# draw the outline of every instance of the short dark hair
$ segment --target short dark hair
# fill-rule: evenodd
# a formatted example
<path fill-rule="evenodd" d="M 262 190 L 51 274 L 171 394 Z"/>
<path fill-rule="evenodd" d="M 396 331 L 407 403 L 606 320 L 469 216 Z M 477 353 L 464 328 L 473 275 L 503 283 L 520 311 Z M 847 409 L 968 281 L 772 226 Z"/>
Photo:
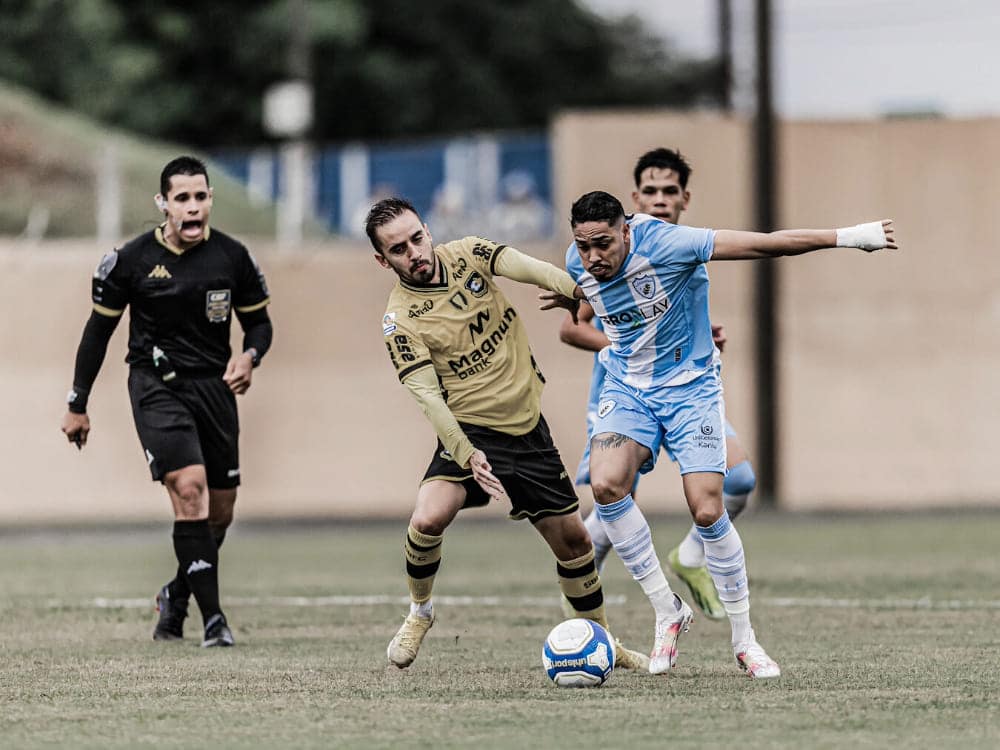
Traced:
<path fill-rule="evenodd" d="M 388 223 L 405 212 L 410 211 L 420 218 L 419 214 L 412 204 L 406 199 L 398 197 L 391 197 L 379 201 L 373 205 L 367 215 L 365 222 L 365 231 L 374 249 L 381 254 L 382 252 L 377 240 L 376 233 L 378 228 Z"/>
<path fill-rule="evenodd" d="M 688 180 L 693 169 L 679 151 L 661 147 L 647 152 L 640 157 L 634 168 L 634 181 L 637 189 L 640 185 L 642 173 L 649 168 L 671 169 L 677 173 L 679 182 L 682 188 L 686 190 Z"/>
<path fill-rule="evenodd" d="M 612 195 L 603 191 L 593 191 L 582 196 L 572 205 L 570 223 L 573 228 L 582 223 L 594 221 L 606 221 L 610 226 L 614 225 L 625 216 L 625 211 L 620 201 Z"/>
<path fill-rule="evenodd" d="M 184 155 L 176 158 L 167 163 L 161 172 L 160 179 L 160 194 L 166 198 L 170 189 L 170 180 L 175 175 L 204 175 L 207 186 L 209 183 L 207 169 L 203 161 L 193 156 Z"/>

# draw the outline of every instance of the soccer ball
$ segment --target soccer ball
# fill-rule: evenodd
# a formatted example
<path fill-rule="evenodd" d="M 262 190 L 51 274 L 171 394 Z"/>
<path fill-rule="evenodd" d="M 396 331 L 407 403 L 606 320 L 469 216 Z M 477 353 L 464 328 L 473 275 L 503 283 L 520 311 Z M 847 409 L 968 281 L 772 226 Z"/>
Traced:
<path fill-rule="evenodd" d="M 611 676 L 615 663 L 615 651 L 608 632 L 601 626 L 587 619 L 575 618 L 563 622 L 553 628 L 545 640 L 542 651 L 543 665 L 549 678 L 559 687 L 596 687 L 601 685 Z"/>

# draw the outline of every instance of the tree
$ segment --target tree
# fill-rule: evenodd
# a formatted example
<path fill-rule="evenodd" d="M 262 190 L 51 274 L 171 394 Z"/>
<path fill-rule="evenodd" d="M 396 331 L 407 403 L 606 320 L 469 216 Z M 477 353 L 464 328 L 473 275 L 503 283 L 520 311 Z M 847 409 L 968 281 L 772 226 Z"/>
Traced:
<path fill-rule="evenodd" d="M 716 66 L 685 61 L 646 32 L 637 18 L 611 23 L 566 0 L 309 0 L 306 5 L 316 110 L 313 138 L 318 141 L 425 135 L 483 129 L 543 127 L 555 112 L 565 108 L 622 105 L 685 106 L 712 96 L 719 86 Z M 169 3 L 133 2 L 129 0 L 1 0 L 5 42 L 0 47 L 0 75 L 102 121 L 145 134 L 205 147 L 255 144 L 267 139 L 261 123 L 261 97 L 268 86 L 289 76 L 290 15 L 287 0 L 173 0 Z"/>

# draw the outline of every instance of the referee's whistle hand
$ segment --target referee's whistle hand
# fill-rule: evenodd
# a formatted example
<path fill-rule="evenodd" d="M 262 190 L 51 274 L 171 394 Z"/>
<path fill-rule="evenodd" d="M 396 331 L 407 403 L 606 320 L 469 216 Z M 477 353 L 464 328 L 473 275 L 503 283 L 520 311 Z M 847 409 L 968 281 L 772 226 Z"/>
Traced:
<path fill-rule="evenodd" d="M 248 353 L 244 352 L 231 358 L 223 375 L 223 379 L 233 393 L 239 395 L 245 393 L 251 385 L 253 367 L 252 356 Z"/>
<path fill-rule="evenodd" d="M 69 442 L 81 450 L 86 443 L 90 429 L 90 424 L 88 415 L 84 414 L 79 414 L 67 411 L 63 418 L 61 428 L 62 432 L 66 435 Z"/>

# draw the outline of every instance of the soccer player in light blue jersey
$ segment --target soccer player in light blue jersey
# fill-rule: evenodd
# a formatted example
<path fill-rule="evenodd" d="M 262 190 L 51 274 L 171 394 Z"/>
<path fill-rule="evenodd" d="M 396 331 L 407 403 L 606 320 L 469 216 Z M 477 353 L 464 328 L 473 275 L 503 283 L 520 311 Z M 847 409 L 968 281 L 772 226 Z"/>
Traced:
<path fill-rule="evenodd" d="M 670 588 L 653 545 L 649 525 L 630 494 L 638 474 L 652 470 L 661 447 L 679 464 L 686 501 L 704 546 L 708 568 L 731 623 L 733 652 L 739 665 L 753 678 L 777 677 L 781 671 L 756 640 L 750 620 L 747 575 L 742 542 L 723 505 L 723 481 L 726 470 L 723 397 L 709 317 L 709 282 L 705 264 L 712 260 L 749 260 L 802 254 L 826 248 L 853 247 L 868 251 L 896 247 L 891 219 L 834 230 L 787 230 L 765 233 L 688 228 L 641 213 L 626 218 L 621 202 L 600 190 L 580 197 L 571 208 L 574 241 L 567 251 L 567 268 L 603 325 L 610 344 L 599 356 L 607 371 L 599 400 L 590 457 L 591 484 L 601 522 L 619 557 L 651 601 L 656 617 L 650 672 L 666 673 L 676 662 L 678 636 L 689 628 L 693 611 Z M 570 303 L 551 292 L 540 296 L 554 304 Z"/>
<path fill-rule="evenodd" d="M 658 148 L 641 155 L 633 169 L 635 188 L 632 195 L 635 210 L 677 225 L 690 200 L 688 183 L 692 168 L 678 150 Z M 671 569 L 689 588 L 693 601 L 708 618 L 715 620 L 725 619 L 726 614 L 705 563 L 704 545 L 693 524 L 687 535 L 668 555 L 667 562 Z M 732 521 L 744 510 L 757 480 L 747 452 L 734 428 L 725 420 L 727 467 L 723 488 L 723 502 Z M 567 314 L 560 328 L 560 339 L 569 345 L 596 353 L 609 344 L 602 325 L 588 304 L 582 303 L 575 323 L 572 315 Z M 576 475 L 576 485 L 590 485 L 589 463 L 590 441 L 605 370 L 595 355 L 587 409 L 587 444 Z M 584 520 L 594 544 L 596 562 L 600 568 L 612 546 L 595 509 Z M 713 342 L 720 354 L 726 342 L 724 326 L 712 325 Z M 715 365 L 721 369 L 721 357 Z"/>

